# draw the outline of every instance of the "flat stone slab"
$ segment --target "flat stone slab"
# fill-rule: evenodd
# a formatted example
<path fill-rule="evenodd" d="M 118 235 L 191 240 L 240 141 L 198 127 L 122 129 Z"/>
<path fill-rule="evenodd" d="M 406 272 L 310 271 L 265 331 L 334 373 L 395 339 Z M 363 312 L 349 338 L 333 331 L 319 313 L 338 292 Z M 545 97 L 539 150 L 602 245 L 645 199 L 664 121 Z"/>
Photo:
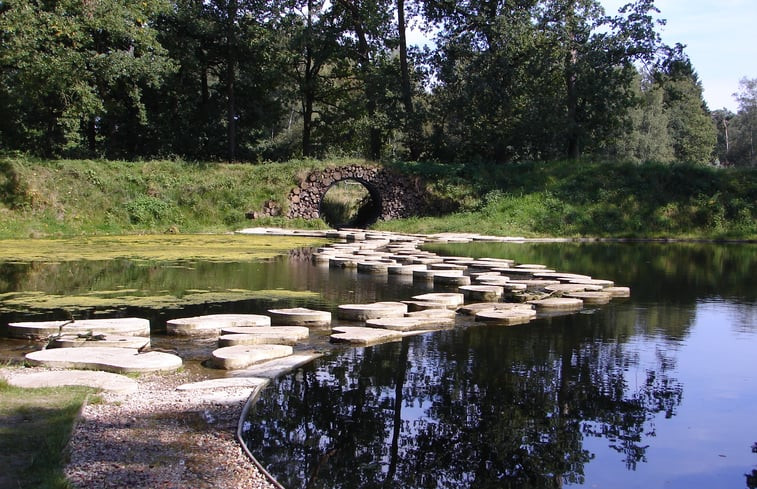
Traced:
<path fill-rule="evenodd" d="M 543 289 L 547 286 L 552 285 L 558 285 L 560 282 L 556 280 L 532 279 L 525 279 L 523 280 L 514 280 L 509 283 L 514 284 L 522 284 L 526 285 L 526 290 L 536 290 Z"/>
<path fill-rule="evenodd" d="M 299 341 L 307 339 L 310 331 L 309 328 L 301 326 L 274 326 L 276 327 L 253 328 L 228 328 L 223 330 L 221 335 L 218 340 L 219 347 L 233 346 L 238 345 L 252 345 L 269 344 L 294 345 Z"/>
<path fill-rule="evenodd" d="M 213 367 L 228 370 L 242 369 L 252 365 L 287 356 L 292 355 L 293 351 L 292 347 L 287 345 L 266 345 L 240 345 L 224 347 L 217 349 L 212 352 L 212 357 L 210 363 Z"/>
<path fill-rule="evenodd" d="M 475 316 L 478 312 L 490 310 L 497 311 L 506 311 L 519 310 L 530 311 L 534 310 L 532 304 L 518 303 L 503 303 L 485 302 L 483 303 L 476 303 L 465 305 L 459 308 L 458 311 L 463 314 Z"/>
<path fill-rule="evenodd" d="M 609 280 L 599 279 L 574 279 L 567 282 L 573 284 L 577 284 L 598 285 L 603 287 L 611 287 L 615 285 L 613 281 Z"/>
<path fill-rule="evenodd" d="M 245 314 L 217 314 L 185 318 L 180 318 L 167 321 L 166 328 L 168 334 L 183 336 L 213 336 L 218 335 L 223 328 L 234 327 L 266 327 L 271 325 L 271 318 L 263 315 Z"/>
<path fill-rule="evenodd" d="M 334 343 L 346 343 L 354 345 L 367 346 L 383 343 L 396 341 L 400 341 L 403 337 L 401 332 L 384 329 L 365 327 L 360 327 L 338 326 L 333 329 L 333 333 L 330 337 L 330 341 Z"/>
<path fill-rule="evenodd" d="M 602 289 L 602 292 L 609 293 L 613 297 L 630 297 L 631 292 L 629 287 L 615 286 L 611 287 L 606 287 Z"/>
<path fill-rule="evenodd" d="M 475 283 L 479 285 L 491 285 L 504 287 L 506 285 L 510 282 L 510 278 L 505 276 L 480 276 L 475 278 Z"/>
<path fill-rule="evenodd" d="M 110 333 L 128 336 L 145 336 L 150 334 L 150 325 L 149 320 L 141 318 L 109 318 L 107 319 L 93 319 L 70 321 L 15 322 L 8 325 L 8 336 L 13 338 L 42 339 L 61 333 L 82 334 L 90 333 Z"/>
<path fill-rule="evenodd" d="M 582 291 L 580 292 L 570 292 L 563 295 L 563 297 L 570 298 L 577 298 L 582 300 L 586 304 L 598 305 L 605 304 L 609 303 L 612 298 L 612 295 L 604 292 L 592 291 Z"/>
<path fill-rule="evenodd" d="M 364 321 L 371 319 L 399 317 L 403 317 L 408 311 L 407 305 L 401 302 L 378 302 L 367 304 L 348 304 L 338 306 L 338 318 L 350 321 Z"/>
<path fill-rule="evenodd" d="M 430 310 L 447 310 L 447 304 L 442 302 L 434 301 L 414 300 L 416 301 L 400 301 L 407 305 L 408 311 L 410 313 L 414 312 Z"/>
<path fill-rule="evenodd" d="M 417 301 L 424 301 L 439 302 L 445 304 L 449 308 L 456 308 L 464 303 L 464 297 L 462 293 L 428 293 L 414 296 L 411 298 Z"/>
<path fill-rule="evenodd" d="M 249 389 L 253 389 L 268 382 L 270 379 L 254 377 L 229 377 L 225 378 L 212 379 L 191 383 L 183 384 L 177 387 L 176 390 L 183 391 L 195 391 L 236 388 Z"/>
<path fill-rule="evenodd" d="M 286 357 L 282 357 L 251 366 L 241 370 L 228 371 L 227 375 L 233 377 L 259 377 L 268 379 L 272 379 L 289 372 L 318 358 L 321 354 L 309 352 L 311 353 L 296 353 Z"/>
<path fill-rule="evenodd" d="M 567 293 L 572 292 L 595 291 L 599 291 L 604 289 L 600 285 L 582 284 L 576 284 L 560 283 L 560 284 L 547 285 L 544 289 L 549 292 L 554 292 Z"/>
<path fill-rule="evenodd" d="M 575 311 L 583 308 L 583 300 L 576 298 L 549 298 L 533 301 L 529 301 L 529 303 L 534 305 L 537 310 L 570 311 Z"/>
<path fill-rule="evenodd" d="M 511 325 L 528 323 L 532 319 L 536 317 L 536 310 L 514 309 L 509 310 L 486 310 L 475 313 L 475 320 L 479 322 L 485 322 L 489 324 L 504 325 Z"/>
<path fill-rule="evenodd" d="M 174 371 L 182 367 L 182 359 L 176 355 L 160 352 L 150 352 L 140 353 L 135 349 L 111 347 L 82 347 L 78 348 L 61 348 L 44 350 L 28 353 L 25 357 L 30 364 L 57 368 L 101 370 L 116 373 L 138 373 L 162 371 Z"/>
<path fill-rule="evenodd" d="M 395 265 L 389 265 L 387 268 L 388 273 L 392 275 L 406 275 L 411 276 L 414 270 L 425 270 L 427 265 L 418 264 L 412 265 L 414 264 L 403 265 L 397 264 Z"/>
<path fill-rule="evenodd" d="M 366 327 L 373 328 L 380 328 L 389 330 L 402 332 L 420 330 L 441 329 L 454 326 L 454 318 L 426 317 L 417 317 L 389 318 L 366 320 Z"/>
<path fill-rule="evenodd" d="M 332 320 L 332 316 L 330 312 L 298 307 L 300 308 L 274 309 L 268 310 L 273 325 L 286 325 L 312 327 L 326 327 L 330 325 Z"/>
<path fill-rule="evenodd" d="M 62 386 L 85 386 L 123 394 L 130 394 L 138 391 L 138 384 L 134 379 L 121 375 L 103 371 L 77 370 L 25 372 L 21 369 L 6 369 L 0 373 L 0 377 L 4 377 L 9 384 L 16 387 L 25 388 L 57 387 Z"/>
<path fill-rule="evenodd" d="M 468 285 L 466 286 L 462 286 L 458 289 L 463 295 L 466 301 L 475 301 L 496 302 L 502 297 L 504 290 L 502 286 L 488 285 Z"/>
<path fill-rule="evenodd" d="M 447 271 L 443 271 L 440 273 L 436 273 L 433 277 L 433 283 L 436 285 L 452 285 L 463 286 L 471 284 L 471 277 L 464 275 L 456 273 L 454 272 L 460 272 L 460 270 L 451 270 Z"/>
<path fill-rule="evenodd" d="M 417 311 L 408 312 L 405 317 L 435 318 L 449 318 L 454 319 L 457 315 L 456 311 L 448 309 L 447 310 L 446 306 L 440 309 L 429 309 Z"/>
<path fill-rule="evenodd" d="M 150 345 L 150 338 L 141 336 L 128 336 L 109 334 L 105 333 L 101 334 L 96 334 L 66 334 L 53 338 L 48 345 L 48 348 L 96 347 L 109 347 L 130 348 L 139 350 L 145 348 Z"/>
<path fill-rule="evenodd" d="M 462 271 L 467 269 L 467 265 L 452 263 L 446 261 L 443 263 L 435 263 L 429 265 L 429 269 L 436 270 L 445 271 L 454 270 L 458 270 Z"/>
<path fill-rule="evenodd" d="M 372 273 L 381 274 L 388 273 L 388 267 L 393 263 L 377 261 L 362 261 L 357 263 L 357 269 L 358 273 Z"/>

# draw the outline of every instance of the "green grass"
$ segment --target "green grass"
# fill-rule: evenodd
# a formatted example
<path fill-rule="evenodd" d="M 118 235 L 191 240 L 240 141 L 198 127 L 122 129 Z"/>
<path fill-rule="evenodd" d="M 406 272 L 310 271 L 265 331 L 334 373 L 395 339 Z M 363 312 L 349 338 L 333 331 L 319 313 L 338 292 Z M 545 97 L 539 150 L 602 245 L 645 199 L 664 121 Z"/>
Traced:
<path fill-rule="evenodd" d="M 5 381 L 0 380 L 0 463 L 3 468 L 0 475 L 0 487 L 17 488 L 70 488 L 62 470 L 66 462 L 66 448 L 74 422 L 87 395 L 95 391 L 92 389 L 75 387 L 63 388 L 22 389 L 9 386 Z"/>
<path fill-rule="evenodd" d="M 415 218 L 378 224 L 380 229 L 414 232 L 475 232 L 499 235 L 575 237 L 683 238 L 732 239 L 757 239 L 757 169 L 722 169 L 690 165 L 639 164 L 583 161 L 561 161 L 545 163 L 523 163 L 496 166 L 471 165 L 448 168 L 446 174 L 437 170 L 432 175 L 437 199 L 458 201 L 462 203 L 456 211 L 437 217 Z M 424 168 L 407 167 L 423 176 Z"/>

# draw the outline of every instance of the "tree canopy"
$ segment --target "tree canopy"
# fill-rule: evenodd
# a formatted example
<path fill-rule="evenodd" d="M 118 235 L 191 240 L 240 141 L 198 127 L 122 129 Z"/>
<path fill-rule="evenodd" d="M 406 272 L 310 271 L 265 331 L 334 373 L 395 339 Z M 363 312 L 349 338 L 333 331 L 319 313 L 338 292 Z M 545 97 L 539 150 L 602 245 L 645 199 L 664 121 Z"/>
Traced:
<path fill-rule="evenodd" d="M 1 148 L 50 157 L 69 156 L 140 158 L 177 156 L 198 160 L 274 160 L 341 155 L 450 162 L 464 160 L 495 162 L 587 156 L 648 160 L 755 164 L 751 143 L 746 143 L 754 117 L 754 83 L 745 80 L 740 115 L 711 114 L 703 100 L 701 85 L 681 46 L 664 46 L 657 33 L 659 13 L 652 0 L 636 0 L 614 13 L 605 12 L 597 0 L 383 0 L 379 1 L 317 0 L 149 0 L 123 3 L 110 0 L 1 0 L 0 9 L 0 107 L 6 116 L 0 121 Z M 422 48 L 407 43 L 409 29 L 423 30 L 433 42 Z M 724 139 L 724 120 L 732 126 Z"/>

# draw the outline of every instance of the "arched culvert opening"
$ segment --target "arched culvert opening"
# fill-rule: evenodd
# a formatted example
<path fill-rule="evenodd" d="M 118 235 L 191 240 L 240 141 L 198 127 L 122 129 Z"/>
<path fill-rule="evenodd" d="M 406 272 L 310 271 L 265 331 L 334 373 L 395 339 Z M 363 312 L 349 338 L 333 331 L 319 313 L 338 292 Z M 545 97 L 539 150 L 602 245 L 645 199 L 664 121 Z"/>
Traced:
<path fill-rule="evenodd" d="M 381 197 L 377 190 L 370 184 L 356 179 L 349 178 L 338 181 L 329 186 L 321 198 L 319 213 L 321 218 L 330 226 L 334 228 L 348 227 L 353 228 L 366 228 L 378 220 L 381 214 Z"/>

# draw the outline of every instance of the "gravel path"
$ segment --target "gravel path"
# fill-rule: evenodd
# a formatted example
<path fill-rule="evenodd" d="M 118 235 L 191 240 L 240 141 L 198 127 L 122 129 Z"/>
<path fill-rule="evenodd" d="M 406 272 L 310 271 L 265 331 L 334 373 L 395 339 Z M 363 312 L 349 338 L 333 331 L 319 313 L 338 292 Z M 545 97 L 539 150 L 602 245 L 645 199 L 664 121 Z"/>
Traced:
<path fill-rule="evenodd" d="M 151 374 L 138 377 L 139 392 L 129 395 L 103 392 L 86 405 L 72 435 L 70 446 L 70 461 L 64 471 L 74 487 L 83 488 L 239 488 L 274 489 L 241 448 L 235 436 L 238 421 L 244 404 L 251 390 L 244 388 L 214 390 L 211 395 L 176 390 L 177 386 L 194 380 L 186 372 L 167 375 Z"/>

